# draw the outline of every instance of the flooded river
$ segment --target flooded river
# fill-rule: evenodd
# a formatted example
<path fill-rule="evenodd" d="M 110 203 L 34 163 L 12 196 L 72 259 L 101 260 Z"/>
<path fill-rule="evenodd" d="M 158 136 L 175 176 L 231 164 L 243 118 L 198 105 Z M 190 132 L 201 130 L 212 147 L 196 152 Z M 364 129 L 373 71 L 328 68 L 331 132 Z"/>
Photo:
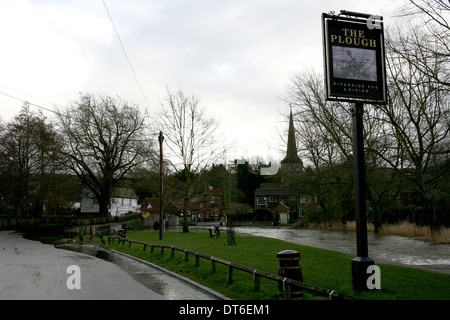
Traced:
<path fill-rule="evenodd" d="M 387 263 L 419 268 L 431 271 L 450 274 L 450 244 L 435 244 L 400 236 L 378 236 L 368 234 L 368 243 L 369 257 L 373 259 L 376 263 Z M 235 227 L 235 233 L 246 234 L 279 239 L 297 244 L 337 251 L 356 256 L 356 233 L 352 232 L 329 231 L 302 229 L 295 229 L 283 227 Z"/>

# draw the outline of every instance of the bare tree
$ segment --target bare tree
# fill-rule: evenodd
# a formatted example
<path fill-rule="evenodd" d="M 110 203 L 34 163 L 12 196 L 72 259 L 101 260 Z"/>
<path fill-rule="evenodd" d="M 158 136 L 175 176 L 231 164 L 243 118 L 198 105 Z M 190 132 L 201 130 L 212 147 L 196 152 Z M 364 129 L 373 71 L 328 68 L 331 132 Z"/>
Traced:
<path fill-rule="evenodd" d="M 329 221 L 339 219 L 345 221 L 348 212 L 351 207 L 352 185 L 351 165 L 352 161 L 351 123 L 349 114 L 343 105 L 327 103 L 324 96 L 323 81 L 320 75 L 314 72 L 304 72 L 293 77 L 288 88 L 288 102 L 295 107 L 294 118 L 300 155 L 311 166 L 306 171 L 296 182 L 302 188 L 301 192 L 309 191 L 317 197 L 317 202 L 321 208 L 320 218 Z M 319 220 L 316 211 L 313 218 Z"/>
<path fill-rule="evenodd" d="M 111 188 L 127 178 L 131 174 L 132 170 L 152 160 L 152 143 L 146 131 L 146 117 L 142 114 L 137 106 L 128 104 L 119 98 L 103 97 L 97 97 L 86 95 L 81 97 L 79 101 L 73 103 L 64 113 L 58 112 L 60 131 L 65 138 L 65 146 L 63 150 L 64 159 L 63 163 L 95 197 L 98 201 L 99 207 L 99 213 L 102 217 L 107 214 L 110 200 Z"/>
<path fill-rule="evenodd" d="M 386 135 L 395 139 L 395 143 L 389 148 L 382 151 L 373 149 L 393 170 L 407 181 L 417 196 L 416 203 L 428 216 L 428 223 L 433 230 L 438 229 L 438 222 L 436 218 L 436 204 L 440 199 L 438 181 L 449 172 L 450 138 L 450 110 L 449 106 L 450 96 L 450 87 L 445 83 L 450 65 L 450 61 L 441 57 L 434 51 L 435 43 L 419 28 L 409 29 L 409 39 L 416 39 L 417 42 L 405 42 L 403 37 L 392 37 L 387 40 L 387 69 L 389 77 L 389 104 L 380 108 L 383 114 L 381 120 L 385 125 Z M 411 52 L 417 54 L 414 57 Z"/>
<path fill-rule="evenodd" d="M 450 67 L 436 72 L 436 63 L 429 64 L 430 60 L 434 60 L 434 62 L 447 63 L 450 61 L 450 2 L 447 0 L 409 0 L 405 6 L 401 6 L 399 10 L 399 16 L 408 19 L 408 28 L 411 32 L 402 32 L 398 29 L 394 30 L 396 34 L 394 37 L 394 32 L 390 32 L 390 42 L 396 42 L 394 46 L 390 46 L 391 53 L 399 56 L 406 61 L 423 74 L 426 75 L 429 80 L 450 88 Z"/>
<path fill-rule="evenodd" d="M 319 74 L 312 72 L 305 72 L 294 77 L 288 89 L 288 101 L 292 104 L 297 106 L 296 120 L 297 137 L 302 148 L 302 156 L 310 162 L 313 167 L 301 178 L 303 187 L 310 187 L 309 191 L 315 194 L 322 211 L 322 217 L 327 220 L 339 219 L 344 222 L 352 216 L 351 212 L 353 205 L 351 201 L 353 194 L 353 155 L 350 105 L 326 102 L 324 94 L 323 79 Z M 374 106 L 366 106 L 364 117 L 364 135 L 366 151 L 365 161 L 367 186 L 366 193 L 371 209 L 371 220 L 374 224 L 377 233 L 382 223 L 382 213 L 394 202 L 393 175 L 385 173 L 383 167 L 384 163 L 371 150 L 385 149 L 387 145 L 393 145 L 390 136 L 385 136 L 384 124 L 380 119 L 380 109 Z"/>
<path fill-rule="evenodd" d="M 58 154 L 59 140 L 56 132 L 51 124 L 47 122 L 44 116 L 40 113 L 32 112 L 28 104 L 24 104 L 20 113 L 9 123 L 5 127 L 0 135 L 0 169 L 3 180 L 2 197 L 12 204 L 15 212 L 21 212 L 25 217 L 42 214 L 45 195 L 48 189 L 48 175 L 54 171 L 54 162 Z"/>
<path fill-rule="evenodd" d="M 407 30 L 400 28 L 389 30 L 386 43 L 389 102 L 386 106 L 366 106 L 364 116 L 365 158 L 367 190 L 366 195 L 373 211 L 369 211 L 376 228 L 381 225 L 381 213 L 396 205 L 397 193 L 406 188 L 412 189 L 417 197 L 414 201 L 415 207 L 427 213 L 429 225 L 434 229 L 438 224 L 436 217 L 438 203 L 444 208 L 447 202 L 442 199 L 445 193 L 442 188 L 449 173 L 450 117 L 449 104 L 450 70 L 449 29 L 450 2 L 441 0 L 410 0 L 408 6 L 402 7 L 401 15 L 409 17 Z M 350 163 L 352 158 L 350 118 L 341 104 L 325 103 L 322 77 L 305 73 L 293 78 L 288 89 L 288 101 L 297 107 L 296 121 L 299 139 L 305 155 L 314 166 L 316 180 L 310 181 L 313 185 L 324 187 L 335 174 L 331 169 L 339 164 Z M 325 171 L 329 173 L 324 180 L 318 173 Z M 325 198 L 324 204 L 330 204 L 330 198 Z M 328 197 L 333 193 L 325 192 Z"/>
<path fill-rule="evenodd" d="M 213 117 L 207 115 L 205 108 L 201 106 L 198 98 L 194 96 L 188 96 L 181 90 L 175 93 L 173 93 L 167 90 L 167 98 L 161 105 L 154 116 L 156 127 L 158 131 L 162 131 L 170 153 L 169 155 L 172 167 L 179 175 L 183 176 L 184 185 L 182 185 L 184 205 L 183 232 L 188 232 L 188 215 L 189 201 L 196 193 L 193 187 L 197 179 L 203 171 L 213 164 L 222 157 L 225 147 L 216 135 L 216 131 L 219 126 L 219 122 Z"/>

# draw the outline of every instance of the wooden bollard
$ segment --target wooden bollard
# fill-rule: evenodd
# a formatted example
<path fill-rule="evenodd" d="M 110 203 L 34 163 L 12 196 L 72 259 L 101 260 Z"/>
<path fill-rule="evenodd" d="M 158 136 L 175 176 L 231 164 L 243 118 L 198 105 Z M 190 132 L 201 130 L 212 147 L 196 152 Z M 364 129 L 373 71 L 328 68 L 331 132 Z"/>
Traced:
<path fill-rule="evenodd" d="M 278 262 L 279 260 L 278 273 L 279 276 L 284 277 L 303 282 L 302 269 L 299 263 L 300 257 L 300 253 L 296 251 L 292 250 L 284 250 L 276 254 Z M 290 298 L 303 298 L 303 290 L 301 287 L 288 285 L 285 286 L 285 282 L 283 280 L 283 284 L 279 283 L 279 296 L 286 296 L 286 292 L 285 287 L 288 289 Z"/>

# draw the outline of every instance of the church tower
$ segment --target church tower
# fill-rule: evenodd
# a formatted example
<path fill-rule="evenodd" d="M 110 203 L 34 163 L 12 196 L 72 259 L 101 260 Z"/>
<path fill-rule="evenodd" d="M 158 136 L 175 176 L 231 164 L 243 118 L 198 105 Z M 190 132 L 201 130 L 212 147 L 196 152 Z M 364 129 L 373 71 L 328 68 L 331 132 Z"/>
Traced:
<path fill-rule="evenodd" d="M 281 166 L 280 171 L 285 174 L 288 173 L 292 173 L 299 172 L 303 171 L 303 164 L 297 153 L 297 148 L 296 144 L 295 131 L 293 121 L 292 111 L 292 107 L 290 107 L 290 113 L 289 126 L 288 135 L 287 150 L 285 158 L 281 162 Z"/>

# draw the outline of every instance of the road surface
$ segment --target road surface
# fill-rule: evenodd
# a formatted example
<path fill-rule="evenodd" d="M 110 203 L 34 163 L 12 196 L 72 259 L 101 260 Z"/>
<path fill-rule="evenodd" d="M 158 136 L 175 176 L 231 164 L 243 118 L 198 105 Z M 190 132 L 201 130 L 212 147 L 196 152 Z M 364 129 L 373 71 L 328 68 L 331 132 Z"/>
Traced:
<path fill-rule="evenodd" d="M 21 234 L 17 234 L 12 231 L 0 231 L 0 300 L 126 300 L 161 300 L 166 299 L 161 295 L 156 293 L 135 280 L 118 266 L 114 264 L 95 257 L 72 251 L 58 249 L 51 245 L 23 238 Z"/>

